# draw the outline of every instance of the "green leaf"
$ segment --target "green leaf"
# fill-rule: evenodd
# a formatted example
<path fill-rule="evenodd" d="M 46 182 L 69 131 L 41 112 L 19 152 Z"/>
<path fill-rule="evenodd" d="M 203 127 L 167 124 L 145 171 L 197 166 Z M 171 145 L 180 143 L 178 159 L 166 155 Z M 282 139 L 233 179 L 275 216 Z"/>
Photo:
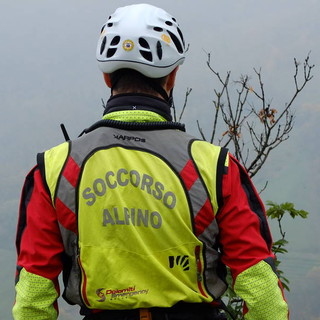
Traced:
<path fill-rule="evenodd" d="M 283 254 L 288 252 L 286 249 L 282 248 L 275 248 L 274 251 L 275 254 Z"/>
<path fill-rule="evenodd" d="M 309 213 L 307 211 L 303 210 L 299 210 L 295 209 L 294 204 L 289 202 L 287 202 L 280 204 L 271 201 L 267 201 L 266 204 L 270 208 L 266 210 L 266 214 L 272 219 L 278 219 L 282 217 L 283 217 L 286 212 L 293 218 L 297 217 L 295 216 L 299 216 L 302 218 L 306 219 Z"/>
<path fill-rule="evenodd" d="M 273 246 L 284 246 L 289 243 L 288 242 L 288 241 L 284 239 L 280 239 L 276 241 L 273 243 Z"/>

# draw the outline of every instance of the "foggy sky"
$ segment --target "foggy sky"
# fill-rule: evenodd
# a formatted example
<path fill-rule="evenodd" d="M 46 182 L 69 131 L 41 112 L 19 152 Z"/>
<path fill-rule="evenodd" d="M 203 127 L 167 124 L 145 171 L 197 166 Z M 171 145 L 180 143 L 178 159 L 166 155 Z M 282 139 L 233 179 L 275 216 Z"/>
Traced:
<path fill-rule="evenodd" d="M 193 88 L 183 120 L 191 134 L 198 135 L 195 119 L 199 120 L 206 133 L 210 132 L 213 90 L 218 84 L 206 66 L 206 53 L 211 52 L 212 65 L 222 73 L 232 71 L 231 80 L 237 80 L 243 74 L 254 75 L 253 68 L 261 68 L 265 87 L 271 101 L 281 108 L 293 94 L 294 56 L 301 63 L 310 51 L 311 63 L 315 64 L 314 77 L 295 102 L 295 127 L 288 140 L 271 156 L 261 176 L 254 181 L 258 186 L 269 180 L 268 188 L 262 195 L 263 199 L 279 202 L 294 202 L 297 208 L 309 211 L 311 215 L 307 221 L 287 221 L 288 228 L 287 235 L 290 244 L 288 258 L 282 264 L 291 279 L 291 293 L 287 294 L 289 300 L 296 302 L 301 296 L 301 287 L 305 279 L 311 279 L 320 285 L 319 227 L 320 221 L 319 209 L 320 165 L 319 121 L 320 117 L 319 83 L 320 48 L 319 37 L 320 24 L 319 20 L 320 4 L 319 0 L 277 0 L 261 1 L 253 0 L 223 1 L 166 0 L 145 2 L 162 7 L 176 17 L 190 47 L 185 62 L 180 68 L 174 95 L 177 107 L 182 105 L 186 88 Z M 12 237 L 8 239 L 13 252 L 15 227 L 21 187 L 25 175 L 35 163 L 35 154 L 64 141 L 58 125 L 64 122 L 71 137 L 75 138 L 82 130 L 100 118 L 102 114 L 101 98 L 107 99 L 109 94 L 95 60 L 96 45 L 101 27 L 109 15 L 119 6 L 135 3 L 134 1 L 72 0 L 39 1 L 33 0 L 0 0 L 0 41 L 1 155 L 1 215 L 12 230 Z M 298 319 L 302 312 L 295 308 L 292 316 L 293 320 Z M 14 268 L 14 255 L 11 262 L 0 268 Z M 301 265 L 300 272 L 292 266 Z"/>

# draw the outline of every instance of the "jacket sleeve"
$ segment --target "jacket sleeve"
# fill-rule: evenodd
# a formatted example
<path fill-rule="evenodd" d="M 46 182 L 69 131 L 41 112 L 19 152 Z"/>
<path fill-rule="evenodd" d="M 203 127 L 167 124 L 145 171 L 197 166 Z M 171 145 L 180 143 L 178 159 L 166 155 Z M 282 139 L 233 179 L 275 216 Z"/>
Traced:
<path fill-rule="evenodd" d="M 62 269 L 62 261 L 61 256 L 63 251 L 63 247 L 56 215 L 55 210 L 52 205 L 51 200 L 44 186 L 39 169 L 35 167 L 26 178 L 22 193 L 20 207 L 16 241 L 17 255 L 16 287 L 16 298 L 13 310 L 13 318 L 16 320 L 50 320 L 57 319 L 58 315 L 57 299 L 59 295 L 58 277 Z"/>
<path fill-rule="evenodd" d="M 234 291 L 245 301 L 244 312 L 244 318 L 247 320 L 284 320 L 288 319 L 288 307 L 283 295 L 283 290 L 275 270 L 274 260 L 274 256 L 271 249 L 272 245 L 272 238 L 267 221 L 264 207 L 261 200 L 244 168 L 229 154 L 225 173 L 222 179 L 222 185 L 223 205 L 217 215 L 220 231 L 220 242 L 222 249 L 222 262 L 230 268 L 233 280 Z"/>

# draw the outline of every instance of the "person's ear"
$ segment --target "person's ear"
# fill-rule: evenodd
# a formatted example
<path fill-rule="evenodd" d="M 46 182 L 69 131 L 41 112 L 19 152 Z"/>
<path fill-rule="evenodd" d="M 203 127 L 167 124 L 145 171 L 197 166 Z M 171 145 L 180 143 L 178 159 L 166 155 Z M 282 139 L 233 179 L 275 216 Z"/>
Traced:
<path fill-rule="evenodd" d="M 112 88 L 112 84 L 111 82 L 110 75 L 105 73 L 103 73 L 104 80 L 106 84 L 109 88 Z"/>
<path fill-rule="evenodd" d="M 165 86 L 165 88 L 169 93 L 172 90 L 175 84 L 176 75 L 179 68 L 180 67 L 176 67 L 168 76 Z"/>

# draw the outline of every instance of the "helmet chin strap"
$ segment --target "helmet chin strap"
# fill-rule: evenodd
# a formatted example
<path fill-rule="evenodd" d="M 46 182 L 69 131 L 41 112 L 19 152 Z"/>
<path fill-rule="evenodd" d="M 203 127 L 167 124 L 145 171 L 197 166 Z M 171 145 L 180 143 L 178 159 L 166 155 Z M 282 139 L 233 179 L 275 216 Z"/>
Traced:
<path fill-rule="evenodd" d="M 173 93 L 173 87 L 170 91 L 169 96 L 163 87 L 156 82 L 154 81 L 149 81 L 150 84 L 153 89 L 161 95 L 161 96 L 169 106 L 170 108 L 174 108 Z"/>
<path fill-rule="evenodd" d="M 151 89 L 155 90 L 168 104 L 170 100 L 170 95 L 169 97 L 165 89 L 158 83 L 152 79 L 150 78 L 145 77 L 146 81 L 148 81 L 148 84 L 153 88 Z"/>
<path fill-rule="evenodd" d="M 174 107 L 173 94 L 173 87 L 170 91 L 169 95 L 168 95 L 166 90 L 160 85 L 155 81 L 154 81 L 151 79 L 146 77 L 147 80 L 150 85 L 165 101 L 168 104 L 170 108 L 172 108 Z"/>
<path fill-rule="evenodd" d="M 170 91 L 170 93 L 168 103 L 170 107 L 170 108 L 174 108 L 173 92 L 173 87 Z"/>

